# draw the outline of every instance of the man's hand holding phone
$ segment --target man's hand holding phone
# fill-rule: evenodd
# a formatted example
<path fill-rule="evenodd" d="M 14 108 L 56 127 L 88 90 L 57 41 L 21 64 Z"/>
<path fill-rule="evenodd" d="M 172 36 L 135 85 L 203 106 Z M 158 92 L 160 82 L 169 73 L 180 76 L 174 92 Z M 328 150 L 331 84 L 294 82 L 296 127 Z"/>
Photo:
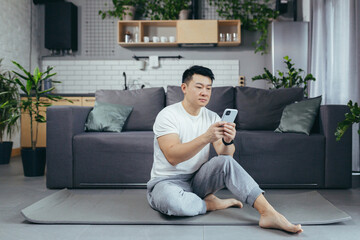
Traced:
<path fill-rule="evenodd" d="M 229 143 L 235 138 L 236 134 L 235 123 L 233 123 L 235 119 L 238 112 L 236 109 L 225 109 L 225 110 L 222 117 L 222 122 L 225 122 L 223 126 L 223 131 L 224 135 L 223 138 L 226 143 Z"/>
<path fill-rule="evenodd" d="M 237 110 L 235 109 L 226 109 L 224 112 L 221 122 L 217 122 L 211 125 L 205 134 L 206 134 L 206 137 L 211 143 L 223 138 L 225 142 L 229 143 L 235 138 L 236 132 L 235 126 L 237 126 L 233 122 L 235 119 L 237 114 Z"/>
<path fill-rule="evenodd" d="M 211 143 L 215 142 L 220 139 L 224 137 L 224 125 L 228 123 L 221 121 L 215 123 L 210 126 L 205 134 L 206 134 L 206 137 L 209 141 Z"/>
<path fill-rule="evenodd" d="M 230 143 L 233 139 L 234 141 L 234 139 L 236 135 L 235 123 L 228 123 L 226 121 L 223 127 L 223 131 L 224 135 L 223 138 L 225 142 Z"/>

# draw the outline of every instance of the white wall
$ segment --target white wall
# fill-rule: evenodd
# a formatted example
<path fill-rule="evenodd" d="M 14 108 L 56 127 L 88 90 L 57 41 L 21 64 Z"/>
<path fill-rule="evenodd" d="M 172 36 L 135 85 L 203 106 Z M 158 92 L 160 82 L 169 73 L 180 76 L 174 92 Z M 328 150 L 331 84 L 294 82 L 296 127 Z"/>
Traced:
<path fill-rule="evenodd" d="M 160 59 L 160 64 L 158 68 L 153 68 L 149 66 L 149 61 L 146 59 L 146 66 L 145 70 L 140 70 L 138 65 L 139 61 L 133 60 L 49 60 L 43 61 L 43 67 L 45 70 L 47 66 L 54 66 L 53 72 L 58 73 L 54 76 L 54 80 L 61 81 L 61 84 L 56 85 L 56 93 L 93 93 L 97 90 L 102 89 L 124 89 L 124 82 L 123 71 L 127 76 L 127 83 L 130 89 L 135 89 L 140 88 L 142 84 L 146 87 L 164 87 L 166 91 L 166 86 L 171 85 L 175 85 L 180 86 L 183 72 L 192 65 L 201 65 L 211 68 L 215 76 L 214 86 L 235 86 L 238 84 L 239 60 L 190 60 L 168 59 Z"/>
<path fill-rule="evenodd" d="M 39 50 L 37 38 L 39 37 L 37 29 L 38 25 L 36 24 L 37 14 L 37 10 L 32 3 L 32 0 L 0 0 L 0 54 L 0 58 L 4 58 L 2 69 L 15 70 L 14 66 L 11 62 L 12 59 L 18 62 L 27 69 L 32 69 L 38 65 L 38 54 Z M 20 134 L 16 133 L 13 137 L 12 141 L 14 141 L 14 148 L 20 148 Z M 32 19 L 33 24 L 30 23 Z"/>

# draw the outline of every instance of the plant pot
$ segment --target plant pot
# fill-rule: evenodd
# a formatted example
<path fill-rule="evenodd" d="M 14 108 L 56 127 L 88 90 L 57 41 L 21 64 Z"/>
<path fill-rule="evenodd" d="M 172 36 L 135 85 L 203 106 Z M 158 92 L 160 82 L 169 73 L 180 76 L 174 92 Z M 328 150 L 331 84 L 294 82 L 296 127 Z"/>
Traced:
<path fill-rule="evenodd" d="M 29 177 L 39 176 L 43 176 L 45 171 L 46 153 L 46 148 L 37 148 L 34 150 L 31 148 L 22 148 L 21 151 L 22 160 L 24 173 L 24 176 Z"/>
<path fill-rule="evenodd" d="M 122 6 L 125 8 L 123 16 L 123 20 L 133 20 L 135 15 L 135 10 L 137 9 L 133 6 L 127 5 Z"/>
<path fill-rule="evenodd" d="M 179 16 L 179 20 L 184 20 L 188 19 L 190 12 L 190 10 L 186 9 L 184 9 L 180 11 Z"/>
<path fill-rule="evenodd" d="M 9 164 L 10 158 L 11 158 L 11 154 L 12 150 L 13 142 L 7 141 L 8 142 L 4 142 L 0 143 L 0 164 Z"/>

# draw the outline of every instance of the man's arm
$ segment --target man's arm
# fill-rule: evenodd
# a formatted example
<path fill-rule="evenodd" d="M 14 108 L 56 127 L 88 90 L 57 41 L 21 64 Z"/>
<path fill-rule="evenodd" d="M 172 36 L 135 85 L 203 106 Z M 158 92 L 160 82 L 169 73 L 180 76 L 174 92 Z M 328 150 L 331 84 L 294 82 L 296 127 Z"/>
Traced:
<path fill-rule="evenodd" d="M 213 142 L 213 144 L 214 148 L 218 155 L 228 155 L 233 156 L 234 152 L 235 152 L 235 148 L 234 144 L 229 145 L 225 145 L 222 140 L 223 139 L 220 139 L 215 142 Z M 224 138 L 223 136 L 224 141 L 228 143 L 234 140 L 236 134 L 235 123 L 225 123 L 224 128 Z"/>
<path fill-rule="evenodd" d="M 186 143 L 181 143 L 178 134 L 168 134 L 157 138 L 158 143 L 161 150 L 166 158 L 170 164 L 174 166 L 180 163 L 188 160 L 194 156 L 204 148 L 208 143 L 212 143 L 224 137 L 224 133 L 222 125 L 226 122 L 217 122 L 210 126 L 208 130 L 203 134 L 191 141 Z"/>

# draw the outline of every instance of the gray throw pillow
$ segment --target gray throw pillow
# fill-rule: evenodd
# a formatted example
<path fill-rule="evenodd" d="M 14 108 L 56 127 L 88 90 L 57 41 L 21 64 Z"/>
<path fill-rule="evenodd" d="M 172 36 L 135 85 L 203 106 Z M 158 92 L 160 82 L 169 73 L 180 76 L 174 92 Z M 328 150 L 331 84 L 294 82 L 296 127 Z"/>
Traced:
<path fill-rule="evenodd" d="M 205 107 L 215 112 L 220 116 L 222 116 L 223 112 L 226 108 L 234 108 L 234 88 L 230 86 L 227 86 L 223 87 L 214 87 L 212 88 L 212 92 L 210 100 L 207 106 Z M 166 104 L 167 106 L 181 101 L 183 100 L 184 96 L 180 86 L 168 86 L 167 89 L 166 100 Z"/>
<path fill-rule="evenodd" d="M 163 87 L 158 87 L 154 88 L 149 88 L 133 90 L 97 90 L 95 94 L 96 100 L 102 102 L 125 105 L 133 107 L 133 110 L 130 115 L 124 126 L 124 131 L 151 131 L 157 115 L 165 106 L 165 92 Z"/>
<path fill-rule="evenodd" d="M 85 131 L 94 132 L 121 132 L 125 122 L 132 110 L 132 107 L 122 105 L 118 104 L 103 103 L 96 101 L 93 109 L 89 114 L 85 124 Z"/>
<path fill-rule="evenodd" d="M 275 130 L 279 125 L 283 110 L 287 105 L 303 99 L 303 88 L 294 88 L 274 89 L 268 90 L 249 87 L 236 87 L 235 96 L 235 103 L 238 114 L 237 120 L 235 121 L 238 129 L 249 130 Z"/>
<path fill-rule="evenodd" d="M 303 100 L 304 101 L 294 103 L 287 106 L 285 108 L 282 115 L 279 127 L 274 132 L 282 132 L 303 133 L 309 135 L 314 123 L 316 117 L 319 111 L 320 106 L 322 98 L 321 96 L 315 98 Z"/>

